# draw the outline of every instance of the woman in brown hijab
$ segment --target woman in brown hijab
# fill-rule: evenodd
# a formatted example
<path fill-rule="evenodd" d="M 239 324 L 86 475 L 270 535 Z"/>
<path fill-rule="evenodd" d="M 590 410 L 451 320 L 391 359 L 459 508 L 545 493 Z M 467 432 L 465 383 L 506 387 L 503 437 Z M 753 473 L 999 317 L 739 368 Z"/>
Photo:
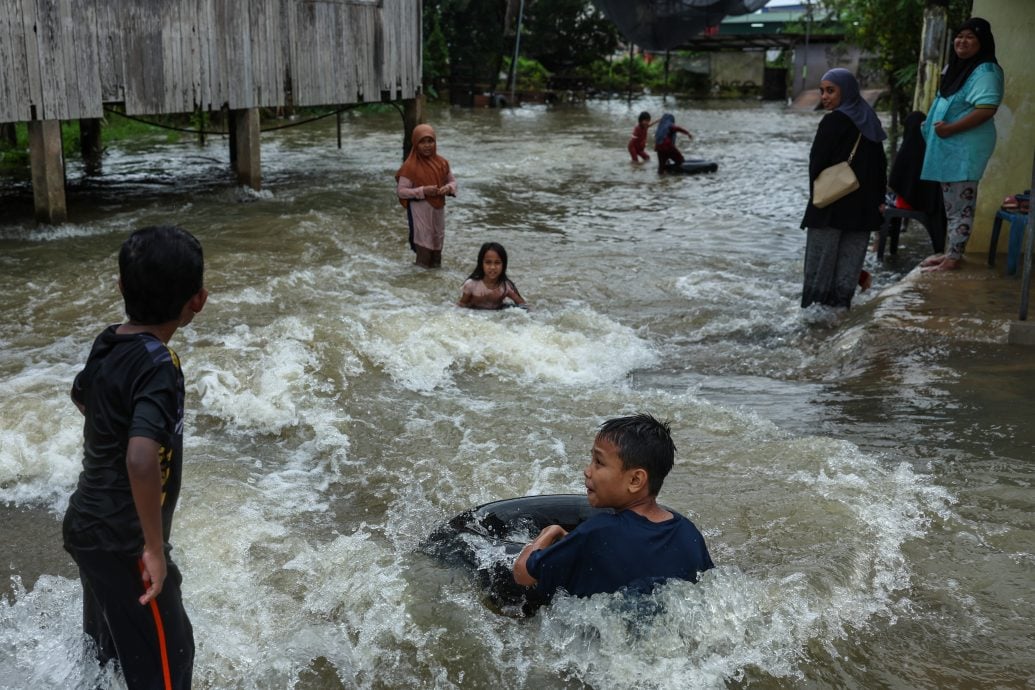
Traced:
<path fill-rule="evenodd" d="M 409 155 L 396 174 L 397 192 L 400 202 L 407 211 L 410 247 L 416 254 L 415 264 L 433 269 L 441 265 L 441 254 L 444 238 L 445 214 L 445 196 L 455 196 L 457 187 L 455 178 L 451 172 L 448 161 L 437 154 L 435 133 L 430 125 L 422 124 L 415 127 L 412 134 L 412 147 Z"/>

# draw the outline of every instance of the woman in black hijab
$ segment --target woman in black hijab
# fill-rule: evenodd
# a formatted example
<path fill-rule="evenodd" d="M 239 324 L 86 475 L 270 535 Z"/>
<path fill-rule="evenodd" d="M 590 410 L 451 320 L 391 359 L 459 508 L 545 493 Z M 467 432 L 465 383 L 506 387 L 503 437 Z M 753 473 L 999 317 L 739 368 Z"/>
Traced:
<path fill-rule="evenodd" d="M 800 227 L 807 229 L 801 307 L 809 307 L 813 303 L 848 310 L 859 282 L 871 231 L 878 230 L 882 220 L 880 208 L 885 196 L 887 163 L 883 145 L 886 135 L 876 113 L 862 96 L 855 76 L 848 69 L 834 68 L 825 73 L 820 82 L 820 102 L 827 113 L 820 122 L 809 155 L 810 198 L 817 178 L 826 167 L 851 159 L 851 167 L 859 183 L 858 189 L 821 208 L 809 201 Z"/>
<path fill-rule="evenodd" d="M 904 120 L 902 141 L 889 173 L 888 186 L 895 193 L 895 208 L 924 212 L 930 218 L 927 227 L 934 253 L 944 252 L 945 238 L 945 221 L 940 184 L 920 179 L 926 149 L 921 128 L 926 117 L 923 112 L 913 111 Z M 891 219 L 892 248 L 896 246 L 898 233 L 902 222 L 901 216 Z"/>
<path fill-rule="evenodd" d="M 943 74 L 938 94 L 923 125 L 926 150 L 921 179 L 940 183 L 947 222 L 947 242 L 945 255 L 935 254 L 921 262 L 924 271 L 941 271 L 958 268 L 972 229 L 978 182 L 982 176 L 996 143 L 996 134 L 993 118 L 1002 100 L 1004 76 L 995 58 L 995 43 L 990 24 L 982 18 L 971 18 L 964 23 L 956 33 L 950 61 Z"/>

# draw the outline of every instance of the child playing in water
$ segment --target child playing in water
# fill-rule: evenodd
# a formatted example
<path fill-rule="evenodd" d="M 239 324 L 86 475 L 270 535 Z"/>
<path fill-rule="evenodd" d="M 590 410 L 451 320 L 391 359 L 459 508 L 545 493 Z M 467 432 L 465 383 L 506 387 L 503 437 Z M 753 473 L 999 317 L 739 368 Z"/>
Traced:
<path fill-rule="evenodd" d="M 96 338 L 84 369 L 75 377 L 71 393 L 74 404 L 85 415 L 83 469 L 63 520 L 64 546 L 78 565 L 83 591 L 83 629 L 96 645 L 95 654 L 102 664 L 117 658 L 128 688 L 190 688 L 195 647 L 192 628 L 181 599 L 181 574 L 169 556 L 171 527 L 180 492 L 183 470 L 184 379 L 178 356 L 167 345 L 176 330 L 187 325 L 204 306 L 208 295 L 203 285 L 203 253 L 198 239 L 179 227 L 166 225 L 138 229 L 123 243 L 119 256 L 119 282 L 128 320 L 108 327 Z"/>
<path fill-rule="evenodd" d="M 560 525 L 550 525 L 522 550 L 512 569 L 516 584 L 535 588 L 537 594 L 549 598 L 558 588 L 580 597 L 628 588 L 648 592 L 655 584 L 671 578 L 696 582 L 700 573 L 714 567 L 702 535 L 690 520 L 658 504 L 656 499 L 665 478 L 673 465 L 675 448 L 667 425 L 646 413 L 604 421 L 595 438 L 589 463 L 583 471 L 589 504 L 596 508 L 611 508 L 615 512 L 596 514 L 568 533 Z"/>
<path fill-rule="evenodd" d="M 690 132 L 675 124 L 674 116 L 666 112 L 660 119 L 655 135 L 655 150 L 658 155 L 658 173 L 663 175 L 670 160 L 676 166 L 680 166 L 684 161 L 684 157 L 675 144 L 676 134 L 681 133 L 692 139 Z"/>
<path fill-rule="evenodd" d="M 412 147 L 409 155 L 395 175 L 397 183 L 397 195 L 402 205 L 407 211 L 410 247 L 416 253 L 415 264 L 427 268 L 440 268 L 444 237 L 446 196 L 457 196 L 457 183 L 447 160 L 437 154 L 437 140 L 433 128 L 425 123 L 415 126 L 412 135 Z"/>
<path fill-rule="evenodd" d="M 642 162 L 648 162 L 650 158 L 645 149 L 647 141 L 648 133 L 649 128 L 655 124 L 651 119 L 650 113 L 646 111 L 642 111 L 638 118 L 638 123 L 634 128 L 632 135 L 627 147 L 633 163 L 640 163 L 642 157 Z"/>
<path fill-rule="evenodd" d="M 513 283 L 506 276 L 507 262 L 507 253 L 503 246 L 494 242 L 486 242 L 480 248 L 476 266 L 462 287 L 462 293 L 456 306 L 477 309 L 502 309 L 505 305 L 505 300 L 509 298 L 516 306 L 525 306 L 526 302 Z"/>

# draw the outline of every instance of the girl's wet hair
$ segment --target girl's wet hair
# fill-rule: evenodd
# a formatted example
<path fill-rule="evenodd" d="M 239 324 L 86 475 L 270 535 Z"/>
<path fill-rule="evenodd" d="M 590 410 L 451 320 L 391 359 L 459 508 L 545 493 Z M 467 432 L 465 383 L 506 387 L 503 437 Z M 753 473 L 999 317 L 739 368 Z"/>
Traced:
<path fill-rule="evenodd" d="M 481 247 L 478 254 L 476 265 L 474 269 L 469 276 L 469 279 L 476 280 L 480 280 L 484 278 L 483 260 L 487 252 L 491 250 L 496 252 L 500 258 L 502 265 L 502 269 L 499 278 L 500 284 L 505 284 L 509 283 L 512 288 L 516 289 L 512 281 L 507 278 L 506 273 L 508 262 L 507 252 L 501 244 L 494 242 L 485 242 Z"/>

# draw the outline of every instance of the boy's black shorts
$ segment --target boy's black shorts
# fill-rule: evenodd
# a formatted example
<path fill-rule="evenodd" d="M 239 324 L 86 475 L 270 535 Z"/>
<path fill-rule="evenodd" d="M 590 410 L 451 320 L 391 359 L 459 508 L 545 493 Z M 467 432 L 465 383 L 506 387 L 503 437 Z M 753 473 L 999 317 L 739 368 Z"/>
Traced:
<path fill-rule="evenodd" d="M 157 688 L 164 690 L 190 688 L 195 650 L 192 626 L 183 608 L 180 588 L 182 576 L 175 564 L 167 558 L 167 576 L 160 594 L 146 605 L 141 605 L 138 600 L 145 590 L 140 573 L 140 559 L 122 554 L 96 550 L 84 551 L 68 549 L 78 565 L 83 589 L 83 630 L 96 642 L 98 659 L 102 664 L 114 658 L 118 660 L 129 690 Z"/>

